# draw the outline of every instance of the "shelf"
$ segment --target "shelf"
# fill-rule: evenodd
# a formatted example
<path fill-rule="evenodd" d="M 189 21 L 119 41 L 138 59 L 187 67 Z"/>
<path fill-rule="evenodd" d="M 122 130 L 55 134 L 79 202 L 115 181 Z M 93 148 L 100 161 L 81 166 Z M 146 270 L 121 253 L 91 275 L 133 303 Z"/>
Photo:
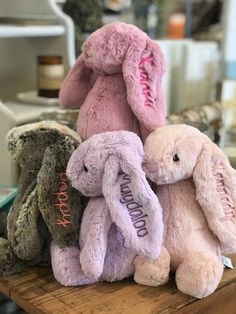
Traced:
<path fill-rule="evenodd" d="M 54 36 L 59 36 L 65 33 L 65 28 L 61 25 L 40 25 L 34 26 L 30 25 L 25 26 L 19 25 L 21 26 L 15 25 L 0 25 L 0 38 L 24 37 L 44 37 L 49 36 L 47 37 Z"/>
<path fill-rule="evenodd" d="M 16 125 L 21 125 L 26 123 L 30 123 L 39 119 L 40 115 L 44 112 L 49 112 L 55 109 L 55 107 L 36 106 L 34 105 L 25 104 L 13 102 L 6 102 L 5 105 L 12 113 L 16 122 Z"/>

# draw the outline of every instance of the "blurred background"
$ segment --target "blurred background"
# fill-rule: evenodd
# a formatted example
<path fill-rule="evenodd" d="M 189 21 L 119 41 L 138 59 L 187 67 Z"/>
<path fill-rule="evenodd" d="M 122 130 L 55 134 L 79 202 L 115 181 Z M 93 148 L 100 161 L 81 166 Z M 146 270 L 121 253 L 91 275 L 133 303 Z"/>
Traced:
<path fill-rule="evenodd" d="M 57 97 L 60 86 L 53 92 L 41 79 L 40 75 L 45 68 L 49 74 L 55 67 L 60 74 L 59 81 L 61 83 L 80 53 L 82 44 L 88 35 L 103 25 L 115 21 L 121 21 L 134 24 L 144 31 L 161 46 L 166 62 L 166 71 L 163 83 L 167 106 L 167 123 L 185 123 L 193 125 L 205 133 L 225 151 L 232 165 L 236 167 L 236 20 L 236 0 L 90 0 L 0 0 L 0 152 L 0 219 L 2 223 L 16 192 L 15 188 L 18 178 L 18 169 L 9 158 L 5 145 L 5 136 L 10 129 L 15 126 L 46 119 L 56 120 L 73 128 L 79 110 L 64 110 Z M 23 313 L 23 311 L 3 296 L 0 296 L 0 313 Z"/>

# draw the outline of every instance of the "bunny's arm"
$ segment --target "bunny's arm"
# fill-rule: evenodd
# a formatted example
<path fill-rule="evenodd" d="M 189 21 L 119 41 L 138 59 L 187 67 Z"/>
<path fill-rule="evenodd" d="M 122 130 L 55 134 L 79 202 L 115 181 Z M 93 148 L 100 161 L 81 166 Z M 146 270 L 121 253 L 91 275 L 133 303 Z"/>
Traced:
<path fill-rule="evenodd" d="M 83 58 L 80 56 L 66 77 L 60 90 L 59 99 L 63 106 L 69 108 L 79 108 L 83 103 L 87 95 L 92 87 L 91 76 L 93 73 L 93 71 L 85 65 Z"/>
<path fill-rule="evenodd" d="M 85 210 L 82 221 L 80 235 L 81 252 L 80 256 L 80 260 L 82 269 L 86 276 L 92 279 L 98 279 L 102 275 L 107 247 L 108 232 L 110 228 L 111 224 L 111 220 L 108 208 L 103 197 L 97 197 L 90 200 Z"/>

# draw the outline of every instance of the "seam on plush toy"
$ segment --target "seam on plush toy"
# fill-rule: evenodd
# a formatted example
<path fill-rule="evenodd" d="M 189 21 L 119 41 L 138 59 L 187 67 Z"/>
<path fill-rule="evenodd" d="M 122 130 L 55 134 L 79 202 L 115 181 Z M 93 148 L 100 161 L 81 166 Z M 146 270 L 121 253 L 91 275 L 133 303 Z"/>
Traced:
<path fill-rule="evenodd" d="M 224 183 L 224 176 L 223 178 L 224 169 L 222 165 L 213 165 L 213 174 L 215 179 L 216 185 L 216 190 L 221 202 L 225 216 L 219 219 L 220 222 L 224 222 L 224 221 L 232 219 L 235 215 L 234 214 L 234 209 L 235 207 L 232 199 L 230 195 L 230 192 L 226 187 Z"/>
<path fill-rule="evenodd" d="M 151 89 L 149 85 L 149 76 L 146 70 L 145 69 L 145 63 L 149 63 L 149 64 L 153 65 L 153 52 L 148 50 L 144 50 L 143 55 L 142 53 L 141 59 L 139 64 L 140 76 L 140 83 L 142 87 L 142 94 L 143 94 L 145 98 L 144 105 L 152 107 L 154 104 L 154 98 L 151 93 Z"/>

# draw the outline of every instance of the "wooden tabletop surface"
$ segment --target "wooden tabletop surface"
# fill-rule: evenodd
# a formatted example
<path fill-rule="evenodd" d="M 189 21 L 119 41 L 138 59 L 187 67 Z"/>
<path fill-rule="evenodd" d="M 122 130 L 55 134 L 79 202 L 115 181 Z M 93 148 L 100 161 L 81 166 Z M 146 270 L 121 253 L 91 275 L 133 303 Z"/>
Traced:
<path fill-rule="evenodd" d="M 194 313 L 209 314 L 232 314 L 236 313 L 236 269 L 232 270 L 225 270 L 222 280 L 216 292 L 205 299 L 199 300 L 183 294 L 177 290 L 173 277 L 167 285 L 158 288 L 139 285 L 135 283 L 131 279 L 110 283 L 106 282 L 74 288 L 62 286 L 56 282 L 49 268 L 39 267 L 32 267 L 25 272 L 7 277 L 0 278 L 0 291 L 10 298 L 27 312 L 35 314 L 40 313 L 62 313 L 66 314 L 81 313 L 88 313 L 92 314 L 99 313 L 133 313 L 137 314 L 156 313 L 176 313 L 190 314 Z M 236 254 L 232 258 L 233 264 L 236 265 Z"/>

